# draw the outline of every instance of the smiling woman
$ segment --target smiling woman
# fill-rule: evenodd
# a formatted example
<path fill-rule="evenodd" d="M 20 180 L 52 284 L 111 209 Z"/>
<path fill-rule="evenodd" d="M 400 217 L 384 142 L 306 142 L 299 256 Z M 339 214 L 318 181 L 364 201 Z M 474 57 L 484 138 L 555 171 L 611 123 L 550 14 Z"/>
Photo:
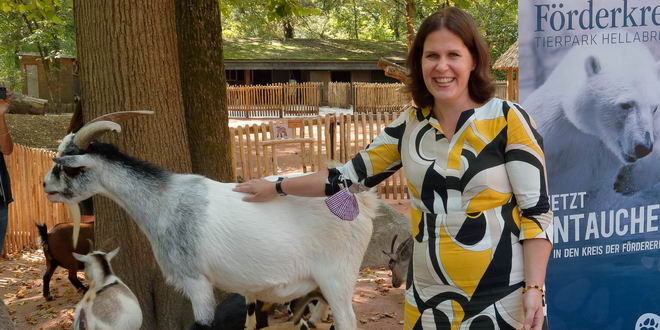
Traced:
<path fill-rule="evenodd" d="M 406 295 L 405 328 L 447 328 L 466 324 L 470 329 L 522 327 L 540 329 L 543 323 L 543 285 L 552 236 L 551 212 L 548 201 L 541 137 L 536 133 L 533 122 L 519 105 L 493 97 L 494 87 L 489 70 L 489 51 L 472 18 L 460 9 L 446 8 L 430 16 L 422 23 L 408 57 L 409 78 L 408 87 L 418 108 L 411 110 L 407 120 L 401 121 L 395 136 L 399 146 L 406 146 L 414 140 L 414 153 L 400 147 L 400 155 L 413 190 L 413 219 L 414 253 L 411 261 L 413 272 Z"/>
<path fill-rule="evenodd" d="M 280 182 L 280 190 L 290 195 L 307 196 L 331 195 L 348 186 L 359 191 L 361 186 L 374 187 L 401 168 L 405 170 L 411 202 L 411 226 L 413 250 L 404 306 L 404 329 L 441 329 L 458 328 L 481 329 L 541 329 L 543 322 L 543 286 L 552 238 L 552 212 L 549 206 L 541 137 L 536 133 L 533 121 L 519 105 L 493 97 L 494 87 L 489 71 L 489 52 L 471 17 L 459 8 L 446 8 L 428 17 L 422 24 L 410 51 L 407 64 L 410 74 L 407 84 L 416 105 L 407 109 L 349 162 L 336 168 Z M 263 180 L 253 180 L 236 186 L 236 190 L 254 195 L 244 199 L 251 201 L 267 201 L 277 196 L 274 184 Z"/>

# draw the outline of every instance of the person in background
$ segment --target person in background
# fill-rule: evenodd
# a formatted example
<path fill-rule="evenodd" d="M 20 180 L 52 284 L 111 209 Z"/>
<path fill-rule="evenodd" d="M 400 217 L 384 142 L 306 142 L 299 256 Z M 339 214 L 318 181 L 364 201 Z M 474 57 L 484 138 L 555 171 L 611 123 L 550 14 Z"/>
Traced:
<path fill-rule="evenodd" d="M 549 203 L 542 138 L 536 131 L 534 122 L 518 104 L 493 97 L 494 87 L 489 68 L 489 50 L 470 15 L 460 9 L 449 7 L 430 15 L 421 25 L 408 55 L 407 64 L 409 75 L 407 86 L 416 105 L 407 109 L 349 162 L 335 169 L 325 170 L 309 175 L 270 182 L 260 179 L 237 184 L 234 191 L 248 193 L 244 201 L 269 201 L 279 195 L 317 196 L 332 195 L 341 189 L 342 183 L 373 187 L 403 167 L 406 175 L 411 203 L 411 223 L 414 245 L 404 307 L 404 329 L 542 329 L 544 322 L 544 284 L 547 265 L 552 246 L 552 214 Z"/>
<path fill-rule="evenodd" d="M 6 91 L 5 97 L 0 99 L 0 195 L 0 256 L 3 256 L 5 252 L 4 246 L 8 223 L 8 206 L 13 201 L 9 175 L 4 159 L 4 155 L 10 155 L 13 151 L 13 142 L 6 122 L 5 115 L 10 105 L 12 96 L 11 92 Z"/>

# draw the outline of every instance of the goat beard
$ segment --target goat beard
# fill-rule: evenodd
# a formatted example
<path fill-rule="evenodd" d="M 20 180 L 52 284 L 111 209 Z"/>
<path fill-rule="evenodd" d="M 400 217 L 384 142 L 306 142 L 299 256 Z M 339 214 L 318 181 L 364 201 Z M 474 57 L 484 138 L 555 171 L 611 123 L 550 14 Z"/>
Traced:
<path fill-rule="evenodd" d="M 81 215 L 78 203 L 67 203 L 67 208 L 68 206 L 69 213 L 73 221 L 73 245 L 74 251 L 77 247 L 77 243 L 79 235 L 81 218 Z"/>

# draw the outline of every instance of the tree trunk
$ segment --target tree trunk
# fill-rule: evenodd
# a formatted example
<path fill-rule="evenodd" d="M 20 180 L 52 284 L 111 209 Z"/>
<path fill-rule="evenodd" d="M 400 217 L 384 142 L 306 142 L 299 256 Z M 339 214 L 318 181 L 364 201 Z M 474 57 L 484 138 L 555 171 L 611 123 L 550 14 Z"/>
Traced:
<path fill-rule="evenodd" d="M 123 124 L 122 134 L 107 134 L 105 139 L 113 143 L 122 151 L 176 172 L 191 172 L 191 162 L 187 139 L 177 50 L 175 8 L 174 1 L 138 1 L 117 0 L 113 1 L 76 1 L 74 10 L 83 112 L 85 122 L 104 113 L 125 110 L 149 109 L 156 112 L 152 117 L 135 119 Z M 104 248 L 122 247 L 118 257 L 112 260 L 115 273 L 133 290 L 139 299 L 143 314 L 143 329 L 185 329 L 191 323 L 186 315 L 191 313 L 187 300 L 166 283 L 152 253 L 147 239 L 135 224 L 116 204 L 105 198 L 97 198 L 95 202 L 96 212 L 95 241 L 98 245 L 112 238 L 111 245 Z"/>
<path fill-rule="evenodd" d="M 194 1 L 176 0 L 176 6 L 179 64 L 181 75 L 181 83 L 193 173 L 200 174 L 218 181 L 231 182 L 233 178 L 231 163 L 231 152 L 228 125 L 228 113 L 226 109 L 226 80 L 223 62 L 222 33 L 217 0 L 200 0 Z"/>
<path fill-rule="evenodd" d="M 414 10 L 414 0 L 407 0 L 405 1 L 406 11 L 406 21 L 407 35 L 407 39 L 408 43 L 407 44 L 409 50 L 411 48 L 414 41 L 415 35 L 414 26 L 413 28 Z"/>
<path fill-rule="evenodd" d="M 294 28 L 290 19 L 286 18 L 283 23 L 284 33 L 284 38 L 287 39 L 293 39 L 294 37 Z"/>
<path fill-rule="evenodd" d="M 353 9 L 353 27 L 354 39 L 359 39 L 358 26 L 358 16 L 357 5 L 355 0 L 352 1 Z"/>

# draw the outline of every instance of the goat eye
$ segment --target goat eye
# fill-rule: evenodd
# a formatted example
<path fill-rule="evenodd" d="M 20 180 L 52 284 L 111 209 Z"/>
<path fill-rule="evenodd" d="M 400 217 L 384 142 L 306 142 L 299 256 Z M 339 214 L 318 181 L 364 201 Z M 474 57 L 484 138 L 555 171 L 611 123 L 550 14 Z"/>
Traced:
<path fill-rule="evenodd" d="M 659 107 L 659 106 L 656 105 L 653 110 L 653 111 L 651 112 L 656 113 Z"/>
<path fill-rule="evenodd" d="M 63 170 L 67 176 L 72 177 L 74 177 L 78 175 L 82 172 L 83 172 L 83 168 L 81 167 L 69 167 L 63 166 Z"/>

